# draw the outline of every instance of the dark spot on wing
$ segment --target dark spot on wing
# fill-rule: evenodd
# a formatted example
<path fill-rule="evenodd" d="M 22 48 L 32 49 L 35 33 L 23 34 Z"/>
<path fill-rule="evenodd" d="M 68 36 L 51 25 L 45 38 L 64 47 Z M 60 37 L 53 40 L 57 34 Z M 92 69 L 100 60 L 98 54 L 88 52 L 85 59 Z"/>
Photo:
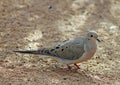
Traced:
<path fill-rule="evenodd" d="M 52 49 L 49 51 L 54 51 L 56 49 Z"/>
<path fill-rule="evenodd" d="M 67 46 L 66 48 L 68 48 Z"/>
<path fill-rule="evenodd" d="M 49 50 L 45 50 L 45 53 L 50 54 Z"/>
<path fill-rule="evenodd" d="M 49 51 L 47 50 L 43 51 L 48 54 L 49 54 Z"/>
<path fill-rule="evenodd" d="M 62 52 L 64 49 L 61 49 Z"/>
<path fill-rule="evenodd" d="M 57 46 L 56 49 L 59 49 L 61 47 Z"/>
<path fill-rule="evenodd" d="M 57 46 L 62 46 L 60 44 Z"/>

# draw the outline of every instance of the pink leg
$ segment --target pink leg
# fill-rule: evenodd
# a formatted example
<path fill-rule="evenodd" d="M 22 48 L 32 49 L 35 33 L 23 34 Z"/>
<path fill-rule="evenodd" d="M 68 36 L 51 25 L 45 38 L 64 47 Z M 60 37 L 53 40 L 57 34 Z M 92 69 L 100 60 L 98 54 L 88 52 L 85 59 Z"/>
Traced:
<path fill-rule="evenodd" d="M 67 71 L 71 71 L 71 68 L 68 64 L 67 67 Z"/>
<path fill-rule="evenodd" d="M 73 64 L 78 68 L 76 69 L 80 69 L 80 68 L 77 64 Z"/>

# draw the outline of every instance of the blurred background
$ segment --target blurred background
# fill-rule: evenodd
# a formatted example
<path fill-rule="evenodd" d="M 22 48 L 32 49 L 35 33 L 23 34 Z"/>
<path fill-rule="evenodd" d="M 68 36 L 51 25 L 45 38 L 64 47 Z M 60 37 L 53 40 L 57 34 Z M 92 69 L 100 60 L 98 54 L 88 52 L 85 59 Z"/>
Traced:
<path fill-rule="evenodd" d="M 0 85 L 120 85 L 120 0 L 0 0 Z M 86 69 L 86 74 L 81 73 L 81 71 L 75 72 L 67 72 L 64 66 L 60 65 L 60 64 L 49 57 L 44 57 L 40 55 L 36 55 L 18 54 L 12 52 L 12 50 L 31 49 L 35 49 L 52 46 L 66 39 L 67 39 L 83 35 L 89 30 L 93 30 L 97 31 L 99 36 L 102 41 L 101 43 L 98 43 L 98 49 L 94 57 L 90 60 L 88 62 L 80 63 L 80 67 Z"/>

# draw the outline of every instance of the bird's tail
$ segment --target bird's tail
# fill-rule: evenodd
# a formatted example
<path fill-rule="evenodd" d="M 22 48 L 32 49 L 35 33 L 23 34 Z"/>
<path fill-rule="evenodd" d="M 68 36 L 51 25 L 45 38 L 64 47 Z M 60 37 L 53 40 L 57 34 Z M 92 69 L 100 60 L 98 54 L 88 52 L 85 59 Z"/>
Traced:
<path fill-rule="evenodd" d="M 44 55 L 48 54 L 49 50 L 50 49 L 43 48 L 45 49 L 33 50 L 16 50 L 12 52 L 14 52 L 27 54 L 39 54 Z"/>

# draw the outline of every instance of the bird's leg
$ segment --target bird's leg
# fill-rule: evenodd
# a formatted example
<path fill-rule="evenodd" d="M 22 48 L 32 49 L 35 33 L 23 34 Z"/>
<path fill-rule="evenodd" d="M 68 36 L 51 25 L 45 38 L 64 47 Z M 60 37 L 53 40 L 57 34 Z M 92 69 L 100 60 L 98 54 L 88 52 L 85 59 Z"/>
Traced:
<path fill-rule="evenodd" d="M 80 68 L 76 63 L 74 65 L 78 68 L 76 69 L 80 69 Z"/>
<path fill-rule="evenodd" d="M 76 70 L 80 69 L 81 71 L 85 73 L 85 69 L 81 69 L 76 63 L 74 65 L 78 68 Z"/>
<path fill-rule="evenodd" d="M 71 65 L 70 67 L 67 63 L 67 71 L 71 71 Z"/>

